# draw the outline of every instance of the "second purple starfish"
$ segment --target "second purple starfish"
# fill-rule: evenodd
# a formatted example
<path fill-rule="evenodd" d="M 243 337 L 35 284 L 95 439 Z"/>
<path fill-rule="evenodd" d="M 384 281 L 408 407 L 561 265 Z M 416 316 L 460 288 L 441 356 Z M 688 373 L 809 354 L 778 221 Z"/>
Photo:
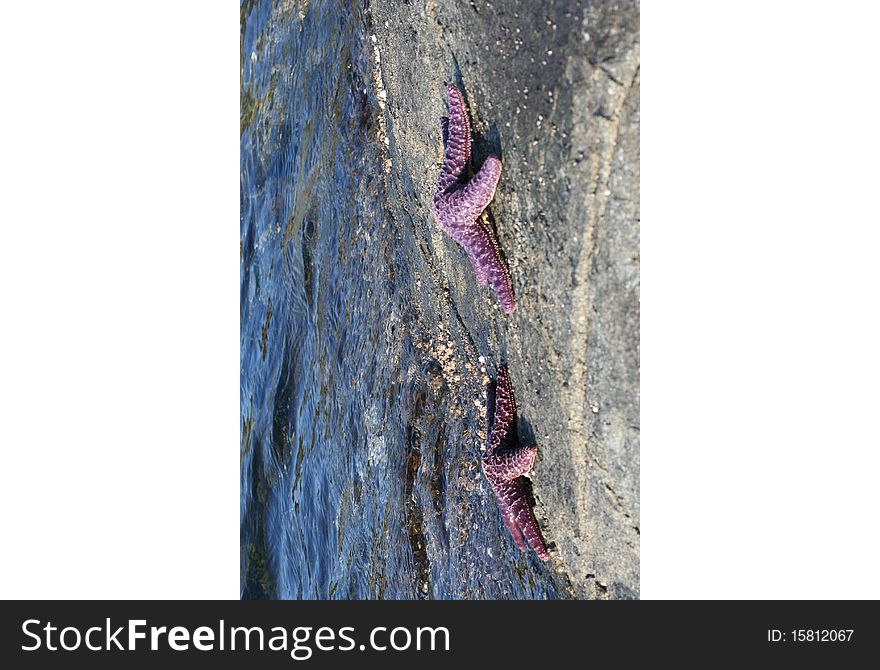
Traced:
<path fill-rule="evenodd" d="M 482 469 L 497 498 L 502 518 L 516 545 L 522 551 L 526 551 L 526 540 L 543 562 L 550 558 L 533 511 L 529 503 L 524 475 L 532 468 L 537 452 L 536 447 L 524 447 L 520 444 L 517 429 L 517 407 L 506 364 L 498 367 L 494 411 L 490 411 L 490 432 L 487 447 L 482 456 Z"/>
<path fill-rule="evenodd" d="M 441 117 L 441 126 L 445 148 L 445 157 L 435 191 L 432 210 L 439 225 L 467 252 L 479 282 L 491 284 L 506 313 L 511 314 L 516 307 L 509 271 L 501 256 L 496 236 L 480 216 L 494 196 L 501 171 L 501 162 L 496 156 L 489 156 L 475 176 L 466 185 L 460 181 L 470 161 L 471 132 L 462 94 L 451 83 L 447 88 L 449 99 L 449 117 Z"/>

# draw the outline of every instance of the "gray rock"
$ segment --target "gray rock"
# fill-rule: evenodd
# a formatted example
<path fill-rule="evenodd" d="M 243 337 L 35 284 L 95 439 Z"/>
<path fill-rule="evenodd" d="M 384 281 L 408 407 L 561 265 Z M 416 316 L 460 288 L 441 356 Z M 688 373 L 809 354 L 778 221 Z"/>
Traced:
<path fill-rule="evenodd" d="M 453 338 L 468 368 L 479 369 L 478 355 L 486 354 L 489 374 L 499 360 L 508 360 L 526 435 L 532 432 L 540 450 L 533 477 L 537 513 L 548 541 L 555 545 L 553 564 L 576 598 L 638 598 L 639 590 L 639 13 L 638 2 L 509 2 L 373 2 L 371 9 L 385 92 L 384 123 L 391 168 L 386 176 L 390 210 L 398 226 L 411 226 L 423 255 L 416 270 L 422 277 L 421 319 L 438 342 Z M 473 166 L 478 167 L 489 153 L 499 154 L 503 163 L 501 182 L 488 214 L 510 266 L 518 307 L 512 317 L 505 317 L 491 289 L 478 285 L 465 254 L 431 219 L 430 204 L 442 156 L 439 117 L 446 112 L 445 81 L 456 82 L 466 98 L 474 131 Z M 475 392 L 483 385 L 479 379 L 470 385 Z"/>

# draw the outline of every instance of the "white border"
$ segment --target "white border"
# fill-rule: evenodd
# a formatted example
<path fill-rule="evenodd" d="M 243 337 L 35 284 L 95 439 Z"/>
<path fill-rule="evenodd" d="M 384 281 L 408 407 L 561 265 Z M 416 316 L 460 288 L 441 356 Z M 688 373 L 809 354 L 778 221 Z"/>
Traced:
<path fill-rule="evenodd" d="M 880 598 L 878 530 L 880 446 L 877 430 L 880 325 L 878 321 L 878 215 L 876 201 L 880 139 L 877 128 L 877 10 L 868 3 L 675 2 L 643 4 L 642 211 L 642 597 L 648 598 Z"/>
<path fill-rule="evenodd" d="M 3 461 L 0 471 L 3 542 L 0 597 L 9 598 L 237 598 L 239 577 L 238 431 L 238 104 L 238 7 L 230 3 L 145 3 L 14 3 L 4 9 L 3 70 L 3 263 Z"/>

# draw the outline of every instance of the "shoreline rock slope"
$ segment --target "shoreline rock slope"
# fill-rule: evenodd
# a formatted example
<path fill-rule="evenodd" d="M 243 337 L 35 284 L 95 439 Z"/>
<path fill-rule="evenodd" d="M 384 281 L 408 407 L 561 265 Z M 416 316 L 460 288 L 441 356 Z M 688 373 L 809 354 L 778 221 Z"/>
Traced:
<path fill-rule="evenodd" d="M 554 566 L 569 593 L 576 598 L 639 598 L 639 3 L 505 0 L 501 2 L 397 2 L 374 0 L 370 6 L 376 48 L 381 55 L 382 129 L 388 140 L 387 204 L 399 227 L 409 226 L 422 253 L 416 269 L 429 306 L 422 310 L 423 321 L 436 311 L 439 331 L 462 344 L 466 366 L 478 366 L 477 354 L 486 355 L 488 372 L 507 360 L 521 412 L 539 448 L 532 479 L 537 515 L 549 543 Z M 439 119 L 446 114 L 446 82 L 456 84 L 464 95 L 474 134 L 472 166 L 480 166 L 491 153 L 500 156 L 504 169 L 488 216 L 510 268 L 518 309 L 508 318 L 490 289 L 477 283 L 466 254 L 435 224 L 430 207 L 443 153 Z"/>

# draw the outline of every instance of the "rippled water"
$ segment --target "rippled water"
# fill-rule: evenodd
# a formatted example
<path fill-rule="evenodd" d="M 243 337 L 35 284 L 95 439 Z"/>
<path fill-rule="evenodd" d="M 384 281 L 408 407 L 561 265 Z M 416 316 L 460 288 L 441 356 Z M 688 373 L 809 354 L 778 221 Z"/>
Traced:
<path fill-rule="evenodd" d="M 461 394 L 440 374 L 443 353 L 432 344 L 438 337 L 419 315 L 424 289 L 414 278 L 413 265 L 419 254 L 414 231 L 391 220 L 384 206 L 384 147 L 377 130 L 381 112 L 376 101 L 368 19 L 362 4 L 335 0 L 305 2 L 246 2 L 242 5 L 241 204 L 241 592 L 243 598 L 559 598 L 551 572 L 532 555 L 518 553 L 500 523 L 495 502 L 479 470 L 479 435 L 484 417 L 473 413 L 472 384 Z"/>

